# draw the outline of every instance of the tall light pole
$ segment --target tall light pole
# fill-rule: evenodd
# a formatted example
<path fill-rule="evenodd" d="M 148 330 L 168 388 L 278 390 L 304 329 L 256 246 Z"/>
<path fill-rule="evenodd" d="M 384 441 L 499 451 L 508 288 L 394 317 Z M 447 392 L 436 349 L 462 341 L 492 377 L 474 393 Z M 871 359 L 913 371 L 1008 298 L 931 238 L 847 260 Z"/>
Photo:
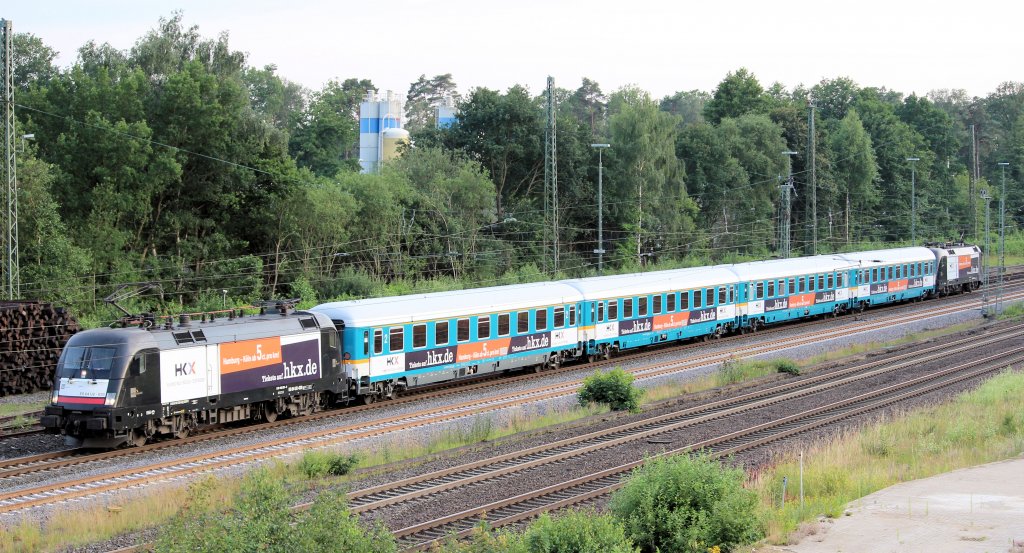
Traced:
<path fill-rule="evenodd" d="M 799 154 L 795 151 L 784 151 L 782 154 L 790 157 L 790 161 L 786 183 L 780 186 L 782 193 L 781 199 L 783 208 L 780 223 L 780 253 L 782 258 L 789 258 L 791 253 L 791 230 L 790 226 L 791 222 L 791 209 L 790 194 L 793 189 L 792 164 L 791 156 Z"/>
<path fill-rule="evenodd" d="M 990 238 L 990 203 L 992 198 L 987 189 L 982 191 L 980 196 L 985 202 L 985 247 L 982 262 L 983 305 L 982 312 L 984 316 L 988 315 L 987 309 L 988 309 L 989 266 L 991 262 L 988 259 L 991 254 L 989 242 Z"/>
<path fill-rule="evenodd" d="M 591 148 L 596 148 L 599 154 L 599 169 L 598 192 L 598 247 L 594 251 L 598 256 L 598 275 L 602 274 L 603 268 L 603 255 L 605 252 L 603 245 L 603 162 L 602 155 L 603 149 L 609 148 L 611 144 L 601 143 L 591 144 Z"/>
<path fill-rule="evenodd" d="M 1002 312 L 1003 292 L 1003 286 L 1005 267 L 1005 212 L 1006 186 L 1005 171 L 1009 164 L 1008 162 L 998 162 L 1002 172 L 1002 178 L 1000 200 L 999 204 L 1000 208 L 1000 250 L 998 285 L 998 294 L 997 313 Z"/>
<path fill-rule="evenodd" d="M 911 214 L 912 240 L 912 245 L 917 245 L 916 238 L 916 163 L 920 159 L 917 157 L 909 157 L 905 159 L 911 163 L 912 167 L 912 179 L 911 202 L 912 213 Z"/>

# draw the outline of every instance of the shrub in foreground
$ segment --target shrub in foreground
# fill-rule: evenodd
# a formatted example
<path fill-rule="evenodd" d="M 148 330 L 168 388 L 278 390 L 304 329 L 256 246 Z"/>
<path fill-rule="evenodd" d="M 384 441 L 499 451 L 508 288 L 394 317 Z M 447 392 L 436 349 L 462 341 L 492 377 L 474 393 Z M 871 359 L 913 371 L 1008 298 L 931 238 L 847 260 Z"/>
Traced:
<path fill-rule="evenodd" d="M 310 553 L 343 551 L 353 553 L 389 553 L 397 551 L 397 546 L 391 533 L 382 527 L 366 528 L 348 511 L 344 494 L 339 492 L 320 493 L 310 510 L 294 516 L 290 510 L 291 497 L 281 479 L 273 477 L 267 470 L 257 470 L 244 479 L 232 507 L 225 511 L 212 508 L 209 501 L 210 491 L 218 483 L 212 478 L 191 487 L 187 502 L 173 519 L 159 533 L 154 550 L 161 553 L 230 552 L 260 551 L 268 553 L 301 551 Z"/>
<path fill-rule="evenodd" d="M 655 459 L 636 469 L 622 489 L 611 498 L 611 512 L 625 525 L 627 536 L 645 552 L 678 553 L 705 553 L 716 546 L 722 551 L 730 551 L 739 545 L 754 542 L 762 536 L 756 493 L 743 487 L 745 475 L 741 469 L 724 467 L 717 461 L 703 454 L 684 455 Z"/>
<path fill-rule="evenodd" d="M 607 404 L 613 410 L 627 410 L 637 413 L 640 409 L 640 403 L 644 390 L 638 388 L 633 385 L 634 376 L 619 368 L 603 373 L 597 371 L 586 378 L 577 394 L 580 405 L 585 406 L 591 403 L 600 403 Z"/>

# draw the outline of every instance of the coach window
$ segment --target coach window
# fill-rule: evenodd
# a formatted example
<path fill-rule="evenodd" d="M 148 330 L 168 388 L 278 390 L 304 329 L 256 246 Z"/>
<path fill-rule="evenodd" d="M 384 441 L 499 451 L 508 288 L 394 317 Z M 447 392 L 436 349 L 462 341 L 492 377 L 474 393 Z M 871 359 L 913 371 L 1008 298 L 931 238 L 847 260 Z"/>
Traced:
<path fill-rule="evenodd" d="M 571 305 L 568 310 L 569 314 L 569 327 L 575 327 L 577 323 L 576 320 L 576 305 Z"/>
<path fill-rule="evenodd" d="M 680 310 L 684 311 L 688 311 L 690 308 L 691 301 L 690 303 L 691 291 L 684 291 L 680 293 Z"/>
<path fill-rule="evenodd" d="M 597 322 L 601 322 L 605 321 L 605 302 L 599 302 L 597 309 Z"/>
<path fill-rule="evenodd" d="M 553 323 L 552 328 L 560 328 L 564 327 L 565 322 L 564 307 L 559 306 L 553 309 Z"/>
<path fill-rule="evenodd" d="M 901 267 L 902 266 L 899 265 L 895 266 L 895 274 L 894 278 L 898 279 L 901 278 Z"/>
<path fill-rule="evenodd" d="M 547 308 L 540 308 L 535 311 L 535 331 L 543 331 L 547 329 Z"/>
<path fill-rule="evenodd" d="M 805 284 L 804 280 L 806 280 L 802 277 L 797 277 L 796 280 L 796 292 L 799 293 L 803 293 L 805 289 Z"/>
<path fill-rule="evenodd" d="M 418 324 L 413 326 L 413 348 L 421 348 L 426 346 L 427 342 L 427 329 L 425 324 Z"/>
<path fill-rule="evenodd" d="M 633 318 L 633 298 L 627 298 L 623 300 L 623 319 Z"/>
<path fill-rule="evenodd" d="M 510 332 L 510 315 L 506 313 L 498 314 L 498 336 L 508 336 Z"/>
<path fill-rule="evenodd" d="M 796 292 L 796 282 L 794 278 L 789 278 L 788 281 L 788 294 L 793 296 Z"/>
<path fill-rule="evenodd" d="M 818 290 L 822 290 L 826 289 L 826 275 L 818 275 Z M 831 283 L 832 277 L 831 273 L 828 276 L 828 282 Z M 827 286 L 831 289 L 831 284 Z"/>
<path fill-rule="evenodd" d="M 643 296 L 638 298 L 638 316 L 646 316 L 648 313 L 648 305 L 649 301 L 647 296 Z"/>
<path fill-rule="evenodd" d="M 666 312 L 675 312 L 676 308 L 677 298 L 676 300 L 677 294 L 676 292 L 672 292 L 667 295 L 666 302 Z"/>
<path fill-rule="evenodd" d="M 764 298 L 764 282 L 757 282 L 755 288 L 755 295 L 754 299 L 759 300 Z M 771 289 L 771 282 L 769 282 L 769 292 Z"/>
<path fill-rule="evenodd" d="M 874 268 L 872 269 L 871 270 L 871 278 L 870 282 L 874 283 L 878 281 L 878 268 Z"/>
<path fill-rule="evenodd" d="M 389 329 L 389 351 L 393 353 L 402 351 L 404 348 L 404 329 L 400 327 Z"/>
<path fill-rule="evenodd" d="M 834 275 L 830 273 L 827 277 L 827 285 L 828 289 L 832 289 L 834 286 L 835 281 L 834 279 Z"/>
<path fill-rule="evenodd" d="M 470 321 L 467 317 L 467 319 L 458 319 L 457 324 L 457 342 L 466 342 L 470 340 Z"/>
<path fill-rule="evenodd" d="M 894 268 L 893 266 L 889 266 L 888 269 L 888 280 L 893 280 L 894 276 L 893 277 L 894 272 Z"/>
<path fill-rule="evenodd" d="M 718 304 L 723 306 L 726 302 L 727 298 L 727 288 L 724 286 L 719 288 L 718 299 Z"/>
<path fill-rule="evenodd" d="M 699 290 L 694 290 L 693 295 L 693 303 L 692 307 L 695 309 L 698 309 L 702 307 L 703 303 L 702 301 L 703 297 L 702 298 L 703 291 L 698 289 Z"/>
<path fill-rule="evenodd" d="M 705 307 L 709 307 L 714 305 L 715 295 L 715 291 L 713 288 L 705 289 Z"/>
<path fill-rule="evenodd" d="M 478 328 L 477 337 L 478 340 L 485 340 L 490 338 L 490 316 L 484 315 L 486 316 L 479 316 L 477 320 L 477 324 Z"/>
<path fill-rule="evenodd" d="M 379 354 L 383 353 L 383 331 L 380 329 L 374 329 L 374 354 Z"/>
<path fill-rule="evenodd" d="M 618 320 L 618 312 L 619 300 L 615 299 L 608 302 L 608 320 L 614 321 Z"/>
<path fill-rule="evenodd" d="M 364 331 L 363 336 L 363 354 L 368 356 L 369 352 L 369 333 L 368 331 Z"/>
<path fill-rule="evenodd" d="M 529 332 L 529 312 L 525 311 L 517 312 L 517 334 L 525 334 Z"/>
<path fill-rule="evenodd" d="M 653 296 L 653 314 L 656 315 L 662 313 L 663 296 L 660 294 Z"/>
<path fill-rule="evenodd" d="M 775 281 L 768 281 L 767 284 L 767 297 L 774 297 L 775 295 Z"/>
<path fill-rule="evenodd" d="M 449 335 L 449 321 L 439 321 L 435 323 L 435 346 L 446 345 L 449 343 L 450 336 Z"/>

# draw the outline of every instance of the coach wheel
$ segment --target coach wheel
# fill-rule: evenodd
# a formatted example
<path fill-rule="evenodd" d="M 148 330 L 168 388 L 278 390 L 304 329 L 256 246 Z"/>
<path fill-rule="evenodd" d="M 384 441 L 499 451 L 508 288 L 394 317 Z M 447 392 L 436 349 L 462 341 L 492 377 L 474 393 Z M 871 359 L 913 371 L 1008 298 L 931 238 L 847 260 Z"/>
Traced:
<path fill-rule="evenodd" d="M 837 318 L 839 314 L 839 309 L 840 309 L 838 305 L 836 305 L 835 307 L 834 305 L 832 312 L 832 316 L 833 318 Z"/>
<path fill-rule="evenodd" d="M 760 320 L 758 319 L 751 319 L 750 322 L 749 328 L 751 333 L 755 333 L 759 330 L 760 324 Z"/>
<path fill-rule="evenodd" d="M 263 417 L 266 422 L 271 423 L 275 422 L 278 418 L 278 414 L 273 401 L 263 403 Z"/>

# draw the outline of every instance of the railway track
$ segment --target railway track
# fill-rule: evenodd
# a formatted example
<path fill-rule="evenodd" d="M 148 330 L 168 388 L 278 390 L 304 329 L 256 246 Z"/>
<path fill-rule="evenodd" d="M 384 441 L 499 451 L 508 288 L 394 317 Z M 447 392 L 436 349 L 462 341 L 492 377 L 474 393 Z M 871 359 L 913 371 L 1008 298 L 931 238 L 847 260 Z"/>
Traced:
<path fill-rule="evenodd" d="M 878 409 L 1000 370 L 1011 364 L 1024 361 L 1024 346 L 1017 346 L 1005 351 L 963 363 L 916 378 L 822 405 L 788 416 L 688 444 L 658 454 L 654 457 L 704 450 L 716 457 L 732 455 Z M 645 458 L 466 510 L 394 531 L 401 548 L 408 551 L 425 550 L 449 536 L 464 538 L 485 518 L 492 528 L 518 523 L 543 513 L 593 501 L 620 488 L 629 472 L 644 463 Z M 753 397 L 741 396 L 708 407 L 713 412 L 697 417 L 704 407 L 673 414 L 580 438 L 595 441 L 590 445 L 578 447 L 578 452 L 553 453 L 551 462 L 560 462 L 568 458 L 585 455 L 588 448 L 605 448 L 645 439 L 707 421 L 711 418 L 732 415 L 762 407 L 768 402 L 784 401 L 796 394 L 810 394 L 839 385 L 851 378 L 869 378 L 866 373 L 791 391 L 780 385 L 772 397 Z M 368 503 L 360 503 L 360 492 L 354 492 L 353 511 L 362 512 L 398 503 L 407 495 L 409 500 L 458 487 L 451 482 L 461 473 L 466 485 L 488 478 L 481 474 L 482 467 L 469 465 L 459 474 L 460 466 L 449 476 L 431 475 L 445 479 L 434 485 L 438 491 L 415 489 L 417 483 L 397 482 L 403 491 L 367 490 Z M 932 351 L 927 357 L 909 359 L 872 372 L 886 372 L 932 360 L 944 359 L 951 351 Z M 494 479 L 511 473 L 507 459 L 497 458 Z M 1023 336 L 1024 331 L 1019 327 L 999 339 Z M 531 459 L 523 463 L 523 470 L 537 466 L 537 460 Z M 551 452 L 562 448 L 564 444 L 552 444 Z M 965 351 L 979 346 L 962 345 L 959 349 Z M 524 459 L 538 454 L 529 450 Z"/>
<path fill-rule="evenodd" d="M 162 440 L 125 451 L 129 455 L 204 441 L 258 432 L 264 432 L 297 424 L 343 416 L 363 411 L 436 397 L 452 391 L 473 391 L 518 383 L 586 369 L 599 369 L 624 363 L 631 363 L 667 354 L 674 354 L 704 347 L 702 342 L 692 341 L 688 343 L 662 346 L 618 356 L 614 359 L 594 361 L 584 365 L 569 365 L 537 373 L 525 373 L 512 376 L 499 373 L 429 385 L 413 389 L 392 400 L 378 404 L 354 406 L 317 412 L 303 417 L 281 419 L 270 423 L 246 424 L 242 426 L 222 426 L 210 428 L 184 439 Z M 29 458 L 0 460 L 0 478 L 50 468 L 37 461 L 50 462 L 53 469 L 87 460 L 97 460 L 108 457 L 104 454 L 93 454 L 90 449 L 67 449 L 64 456 L 55 457 L 48 453 L 40 455 L 38 460 Z M 771 326 L 758 332 L 762 336 L 821 325 L 820 319 Z M 11 433 L 0 432 L 0 440 L 44 433 L 36 424 L 33 428 Z M 906 308 L 906 304 L 896 304 L 873 309 L 871 315 L 883 315 L 890 312 L 900 312 Z M 979 302 L 975 296 L 957 295 L 942 304 L 950 307 L 965 302 Z M 745 339 L 743 335 L 732 335 L 715 340 L 722 344 Z M 1021 294 L 1015 294 L 1016 287 L 1008 290 L 1007 301 L 1024 298 Z M 1010 274 L 1008 281 L 1024 276 L 1023 272 Z"/>
<path fill-rule="evenodd" d="M 247 453 L 236 448 L 220 453 L 193 458 L 197 466 L 207 466 L 211 457 L 225 457 L 224 461 L 213 463 L 217 468 L 277 456 L 311 447 L 324 447 L 396 431 L 482 414 L 520 405 L 525 402 L 546 400 L 574 393 L 582 380 L 574 380 L 517 393 L 505 394 L 411 414 L 386 418 L 375 422 L 350 425 L 308 433 L 296 438 L 284 438 L 267 442 L 267 448 L 260 450 L 252 449 Z M 884 328 L 896 322 L 907 322 L 944 315 L 965 308 L 961 303 L 936 305 L 913 315 L 901 313 L 859 321 L 846 319 L 846 323 L 834 328 L 781 338 L 757 344 L 736 345 L 710 353 L 694 346 L 652 350 L 584 366 L 585 370 L 662 357 L 679 349 L 698 351 L 696 355 L 680 360 L 659 361 L 626 369 L 640 379 L 659 377 L 729 360 L 780 351 L 827 339 Z M 337 411 L 327 411 L 296 419 L 286 419 L 258 425 L 251 425 L 192 436 L 184 439 L 163 441 L 136 448 L 98 452 L 80 449 L 62 451 L 0 461 L 0 481 L 35 472 L 47 471 L 145 453 L 228 436 L 266 431 L 292 424 L 344 416 L 379 407 L 375 404 Z M 460 392 L 497 386 L 497 382 L 488 380 L 457 388 Z M 431 396 L 424 394 L 399 398 L 396 402 L 406 402 Z M 539 375 L 531 374 L 512 378 L 526 380 L 553 374 L 549 372 Z M 1011 297 L 1024 298 L 1024 290 Z M 7 510 L 0 501 L 0 514 Z M 580 372 L 581 366 L 570 369 Z M 394 401 L 384 405 L 396 405 Z"/>
<path fill-rule="evenodd" d="M 580 381 L 572 381 L 521 392 L 501 395 L 384 419 L 377 421 L 315 431 L 295 436 L 268 441 L 258 445 L 237 447 L 222 451 L 145 465 L 136 468 L 15 490 L 0 495 L 0 513 L 10 513 L 33 507 L 57 504 L 64 501 L 146 484 L 156 481 L 183 477 L 238 466 L 311 448 L 331 446 L 364 438 L 523 405 L 523 403 L 573 394 Z M 664 361 L 629 369 L 641 378 L 646 378 L 680 372 L 728 359 L 770 352 L 856 332 L 865 332 L 893 324 L 892 316 L 870 321 L 852 321 L 838 328 L 783 338 L 766 343 L 726 349 L 715 353 L 704 353 L 685 360 Z M 62 452 L 46 454 L 40 459 L 23 458 L 0 469 L 0 478 L 7 479 L 32 472 L 83 464 L 124 455 L 125 451 L 113 451 L 76 457 L 61 457 Z M 915 315 L 921 318 L 929 318 L 964 307 L 936 306 L 937 308 Z M 908 320 L 907 314 L 899 316 L 900 321 Z M 142 448 L 126 452 L 135 455 Z M 181 439 L 168 444 L 180 444 Z"/>

